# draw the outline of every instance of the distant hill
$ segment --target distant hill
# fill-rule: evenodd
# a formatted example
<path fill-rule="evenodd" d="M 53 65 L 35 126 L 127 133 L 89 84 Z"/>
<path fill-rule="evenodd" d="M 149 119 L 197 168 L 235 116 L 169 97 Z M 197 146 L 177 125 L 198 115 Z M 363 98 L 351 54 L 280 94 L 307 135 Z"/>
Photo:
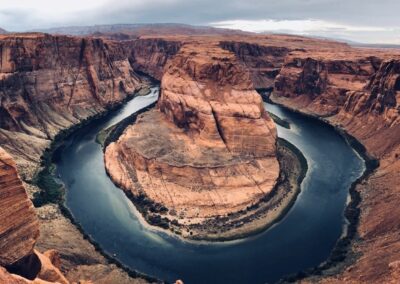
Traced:
<path fill-rule="evenodd" d="M 166 23 L 164 24 L 125 24 L 105 25 L 83 26 L 60 27 L 45 29 L 38 29 L 33 31 L 55 34 L 76 35 L 93 35 L 114 37 L 118 39 L 128 39 L 142 35 L 220 35 L 245 34 L 250 34 L 239 30 L 223 29 L 204 26 L 195 26 L 183 24 Z"/>
<path fill-rule="evenodd" d="M 1 28 L 0 29 L 0 34 L 6 34 L 7 32 L 7 31 Z"/>
<path fill-rule="evenodd" d="M 314 38 L 326 40 L 330 40 L 338 42 L 342 42 L 347 44 L 353 47 L 362 48 L 366 48 L 385 49 L 396 49 L 400 48 L 400 44 L 394 44 L 374 43 L 367 43 L 359 42 L 341 38 L 335 37 L 310 36 L 310 38 Z"/>

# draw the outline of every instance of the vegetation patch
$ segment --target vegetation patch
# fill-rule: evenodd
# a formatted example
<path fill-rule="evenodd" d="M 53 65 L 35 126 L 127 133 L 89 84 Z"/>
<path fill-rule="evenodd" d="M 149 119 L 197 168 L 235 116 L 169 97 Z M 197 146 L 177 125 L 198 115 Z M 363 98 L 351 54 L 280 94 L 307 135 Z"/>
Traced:
<path fill-rule="evenodd" d="M 102 146 L 104 149 L 105 142 L 110 133 L 115 129 L 116 125 L 113 125 L 109 127 L 100 131 L 96 137 L 96 142 Z"/>
<path fill-rule="evenodd" d="M 287 129 L 290 129 L 290 124 L 287 120 L 283 119 L 276 115 L 271 112 L 268 112 L 269 115 L 277 125 L 279 125 Z"/>

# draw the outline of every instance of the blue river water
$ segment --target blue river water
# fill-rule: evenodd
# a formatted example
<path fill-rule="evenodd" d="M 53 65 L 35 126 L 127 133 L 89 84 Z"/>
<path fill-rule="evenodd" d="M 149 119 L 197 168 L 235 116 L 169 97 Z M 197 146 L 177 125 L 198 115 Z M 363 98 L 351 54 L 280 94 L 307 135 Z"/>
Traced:
<path fill-rule="evenodd" d="M 291 128 L 287 129 L 278 126 L 278 135 L 295 145 L 304 155 L 308 161 L 309 169 L 301 187 L 301 192 L 292 208 L 280 222 L 260 234 L 236 241 L 213 243 L 199 243 L 187 242 L 142 225 L 133 205 L 120 189 L 113 184 L 105 172 L 102 148 L 95 140 L 99 131 L 114 124 L 138 110 L 158 100 L 158 88 L 153 88 L 151 95 L 137 97 L 128 102 L 123 108 L 95 121 L 73 133 L 57 152 L 56 166 L 58 175 L 66 187 L 66 205 L 87 233 L 107 252 L 132 269 L 171 282 L 181 278 L 185 283 L 272 283 L 284 276 L 317 265 L 326 260 L 339 237 L 342 233 L 345 222 L 344 213 L 350 184 L 361 175 L 365 167 L 363 161 L 339 134 L 325 124 L 274 105 L 265 103 L 265 109 L 290 122 Z"/>

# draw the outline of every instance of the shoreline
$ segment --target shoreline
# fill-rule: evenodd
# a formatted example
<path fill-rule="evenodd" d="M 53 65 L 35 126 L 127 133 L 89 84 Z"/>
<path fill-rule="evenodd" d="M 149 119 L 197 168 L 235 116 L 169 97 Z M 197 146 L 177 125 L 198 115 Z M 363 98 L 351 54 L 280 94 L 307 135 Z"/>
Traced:
<path fill-rule="evenodd" d="M 339 134 L 343 136 L 346 141 L 363 159 L 366 165 L 363 175 L 353 182 L 349 189 L 350 201 L 346 207 L 345 212 L 345 216 L 349 223 L 346 227 L 351 228 L 355 218 L 358 222 L 357 207 L 360 202 L 359 194 L 355 189 L 356 185 L 366 179 L 376 168 L 376 162 L 366 151 L 364 146 L 356 139 L 350 135 L 344 130 L 339 127 L 332 125 L 324 118 L 301 112 L 297 110 L 275 102 L 271 101 L 273 103 L 281 106 L 292 111 L 323 122 L 328 126 L 334 128 Z M 66 207 L 68 213 L 63 212 L 63 215 L 69 219 L 78 229 L 96 248 L 110 263 L 115 263 L 124 270 L 131 276 L 142 277 L 147 280 L 154 281 L 160 281 L 160 280 L 145 276 L 129 268 L 125 267 L 118 261 L 101 249 L 98 244 L 85 234 L 82 228 L 77 224 L 72 215 Z M 318 266 L 298 273 L 294 276 L 289 276 L 282 278 L 289 281 L 300 280 L 310 276 L 315 276 L 319 275 L 323 272 L 338 266 L 344 260 L 332 260 L 330 255 L 330 257 Z M 346 253 L 348 253 L 347 249 L 349 246 L 349 240 L 348 238 L 349 232 L 353 231 L 353 237 L 351 237 L 350 241 L 354 239 L 354 234 L 357 224 L 355 224 L 355 230 L 347 229 L 347 234 L 340 238 L 332 251 L 331 255 L 335 254 L 336 251 L 342 252 L 343 248 L 341 242 L 343 242 L 346 247 Z M 167 230 L 152 226 L 145 221 L 141 224 L 152 230 L 160 231 L 174 237 L 177 237 L 185 241 L 194 241 L 189 239 L 185 239 Z M 105 116 L 112 111 L 110 109 L 98 117 L 96 116 L 89 119 L 88 123 Z M 73 125 L 71 132 L 79 128 L 85 126 L 80 124 L 79 127 Z M 72 216 L 65 216 L 69 213 Z M 347 217 L 353 214 L 352 217 Z M 354 210 L 356 211 L 354 216 Z"/>
<path fill-rule="evenodd" d="M 260 212 L 255 212 L 245 217 L 252 219 L 236 229 L 229 230 L 218 234 L 211 234 L 206 232 L 202 235 L 197 235 L 191 236 L 190 234 L 184 235 L 173 230 L 152 224 L 142 212 L 144 208 L 140 207 L 132 193 L 121 188 L 116 185 L 118 189 L 123 191 L 134 207 L 135 213 L 142 226 L 151 231 L 160 232 L 169 236 L 185 242 L 196 243 L 209 243 L 239 241 L 266 231 L 283 219 L 292 207 L 301 191 L 301 184 L 306 175 L 308 168 L 307 161 L 299 149 L 289 142 L 279 137 L 278 140 L 279 146 L 291 153 L 287 156 L 293 155 L 287 160 L 298 164 L 296 169 L 288 179 L 295 179 L 291 181 L 285 180 L 279 180 L 272 191 L 264 197 L 268 200 L 259 200 L 254 206 L 253 210 L 256 211 L 260 208 Z M 270 206 L 269 201 L 276 197 L 275 203 L 280 203 L 281 205 L 271 210 L 262 206 L 266 207 Z M 292 186 L 291 190 L 285 192 L 279 187 Z M 281 171 L 279 179 L 281 178 L 283 172 Z M 217 225 L 224 226 L 224 223 Z M 239 218 L 238 222 L 243 222 Z M 278 154 L 282 155 L 282 151 Z M 108 176 L 111 178 L 106 170 Z"/>
<path fill-rule="evenodd" d="M 98 120 L 100 120 L 106 117 L 112 113 L 119 110 L 124 104 L 138 96 L 137 93 L 141 91 L 139 89 L 138 92 L 117 103 L 111 105 L 101 112 L 65 129 L 61 130 L 54 138 L 49 145 L 44 151 L 41 156 L 38 170 L 33 179 L 32 185 L 39 188 L 38 194 L 45 193 L 50 189 L 38 185 L 38 179 L 42 174 L 44 179 L 48 179 L 58 185 L 57 193 L 61 194 L 61 198 L 55 202 L 50 200 L 46 200 L 38 206 L 36 206 L 36 197 L 32 200 L 35 205 L 35 211 L 36 209 L 49 204 L 57 206 L 61 215 L 67 219 L 79 232 L 83 239 L 87 240 L 101 256 L 105 258 L 109 265 L 114 265 L 118 268 L 124 271 L 132 278 L 139 278 L 152 283 L 163 283 L 160 279 L 141 273 L 126 266 L 120 261 L 104 250 L 101 247 L 90 235 L 86 233 L 80 223 L 76 221 L 73 215 L 65 204 L 65 189 L 64 185 L 57 182 L 53 172 L 53 157 L 56 152 L 62 145 L 65 139 L 71 135 L 76 131 Z M 50 184 L 51 186 L 55 184 Z"/>
<path fill-rule="evenodd" d="M 258 214 L 250 215 L 250 218 L 255 218 L 255 220 L 251 220 L 242 227 L 228 231 L 225 234 L 213 236 L 205 236 L 205 238 L 198 239 L 212 242 L 239 241 L 263 233 L 284 219 L 295 203 L 299 194 L 301 193 L 301 185 L 307 173 L 308 169 L 307 161 L 301 151 L 288 141 L 278 137 L 277 146 L 285 149 L 278 151 L 278 156 L 282 155 L 287 155 L 287 157 L 278 157 L 279 162 L 284 159 L 288 159 L 290 162 L 298 164 L 295 170 L 289 173 L 290 175 L 287 179 L 296 179 L 291 181 L 288 180 L 278 181 L 273 190 L 271 199 L 282 193 L 281 187 L 289 186 L 292 190 L 286 191 L 287 195 L 283 196 L 279 201 L 280 205 L 272 210 L 265 209 L 267 210 Z M 269 200 L 256 203 L 257 206 L 263 203 L 268 206 Z M 279 180 L 282 174 L 288 174 L 281 170 Z M 283 154 L 284 150 L 290 152 L 290 154 Z M 288 158 L 291 154 L 293 157 Z M 269 193 L 266 197 L 269 197 Z"/>
<path fill-rule="evenodd" d="M 204 224 L 183 226 L 177 226 L 166 218 L 160 217 L 160 221 L 155 223 L 151 220 L 147 214 L 149 207 L 154 208 L 160 205 L 153 202 L 147 199 L 144 207 L 141 203 L 142 199 L 134 195 L 131 191 L 121 188 L 111 177 L 107 169 L 106 172 L 108 176 L 118 189 L 123 191 L 135 208 L 137 217 L 140 221 L 141 225 L 152 231 L 158 231 L 179 239 L 183 241 L 196 242 L 223 242 L 240 240 L 264 232 L 284 218 L 295 202 L 301 190 L 301 184 L 307 172 L 308 168 L 307 161 L 299 149 L 284 139 L 278 137 L 277 144 L 281 144 L 280 147 L 285 148 L 292 156 L 292 164 L 298 164 L 295 171 L 287 169 L 285 173 L 282 172 L 282 164 L 278 180 L 272 191 L 251 206 L 250 212 L 236 212 L 231 215 L 240 215 L 238 220 L 232 219 L 229 214 L 218 219 L 216 224 L 212 224 L 208 223 Z M 153 108 L 157 104 L 155 103 L 132 114 L 118 123 L 112 126 L 104 140 L 103 147 L 103 154 L 108 145 L 117 140 L 122 134 L 128 126 L 134 123 L 139 115 Z M 218 228 L 228 226 L 226 221 L 234 221 L 228 225 L 230 229 L 220 232 L 213 233 L 206 230 L 210 227 Z M 270 200 L 275 198 L 279 200 L 272 200 L 280 204 L 275 208 L 268 208 Z M 281 181 L 282 174 L 297 181 Z M 278 160 L 280 164 L 283 157 L 282 153 L 278 153 Z M 284 191 L 284 187 L 288 185 L 293 189 L 288 191 Z M 243 218 L 247 218 L 244 222 Z"/>
<path fill-rule="evenodd" d="M 342 234 L 336 243 L 327 259 L 317 266 L 283 277 L 278 283 L 294 282 L 306 279 L 308 277 L 312 277 L 331 276 L 340 273 L 348 264 L 352 264 L 358 256 L 352 251 L 353 242 L 357 242 L 358 236 L 357 229 L 359 222 L 361 198 L 361 194 L 356 189 L 357 186 L 368 179 L 379 167 L 379 160 L 369 154 L 364 145 L 340 126 L 331 124 L 326 117 L 321 117 L 317 115 L 301 111 L 292 107 L 286 105 L 281 102 L 274 101 L 270 94 L 269 96 L 263 95 L 262 97 L 265 102 L 271 103 L 293 112 L 321 122 L 334 129 L 346 142 L 353 150 L 364 162 L 365 168 L 361 176 L 351 183 L 348 192 L 350 199 L 347 203 L 343 213 L 346 221 Z M 323 275 L 324 271 L 327 274 Z"/>

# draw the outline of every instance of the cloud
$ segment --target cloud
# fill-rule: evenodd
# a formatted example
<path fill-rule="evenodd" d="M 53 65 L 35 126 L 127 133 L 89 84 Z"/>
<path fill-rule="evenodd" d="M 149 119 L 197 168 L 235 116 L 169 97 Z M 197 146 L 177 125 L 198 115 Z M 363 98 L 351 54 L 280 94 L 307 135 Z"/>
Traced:
<path fill-rule="evenodd" d="M 223 24 L 231 26 L 238 25 L 239 21 L 247 21 L 240 24 L 245 27 L 251 26 L 255 29 L 262 30 L 268 25 L 269 29 L 279 30 L 279 25 L 289 31 L 298 31 L 300 26 L 303 31 L 312 34 L 316 33 L 341 32 L 348 36 L 355 35 L 359 38 L 366 38 L 369 33 L 371 41 L 377 36 L 389 40 L 391 27 L 400 27 L 400 19 L 398 13 L 400 6 L 400 1 L 394 0 L 369 1 L 363 0 L 262 0 L 157 0 L 60 0 L 1 0 L 0 11 L 0 27 L 10 30 L 19 31 L 58 26 L 127 23 L 163 23 L 168 22 L 192 24 L 196 25 Z M 394 42 L 399 38 L 397 33 L 393 33 L 391 37 Z M 380 32 L 384 36 L 379 36 Z"/>
<path fill-rule="evenodd" d="M 309 19 L 303 20 L 275 20 L 270 19 L 266 20 L 232 20 L 209 23 L 215 27 L 237 29 L 252 32 L 267 32 L 265 31 L 273 32 L 290 31 L 298 33 L 303 33 L 305 34 L 315 32 L 346 31 L 347 32 L 383 32 L 388 30 L 388 28 L 368 26 L 357 26 L 340 24 L 326 21 Z"/>
<path fill-rule="evenodd" d="M 363 26 L 344 24 L 320 20 L 307 19 L 303 20 L 275 20 L 269 19 L 267 20 L 234 20 L 215 22 L 210 23 L 211 26 L 222 28 L 234 29 L 238 29 L 246 31 L 260 33 L 264 32 L 297 34 L 319 36 L 344 39 L 358 41 L 368 43 L 400 43 L 400 29 L 395 27 Z"/>

